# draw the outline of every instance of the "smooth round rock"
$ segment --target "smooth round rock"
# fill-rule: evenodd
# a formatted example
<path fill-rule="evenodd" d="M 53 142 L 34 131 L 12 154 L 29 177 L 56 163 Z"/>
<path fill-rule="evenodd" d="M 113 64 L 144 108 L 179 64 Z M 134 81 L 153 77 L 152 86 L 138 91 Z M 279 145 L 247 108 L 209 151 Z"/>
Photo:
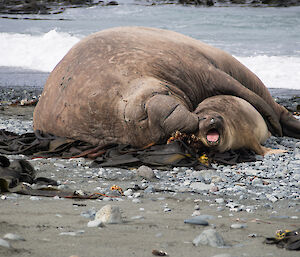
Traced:
<path fill-rule="evenodd" d="M 232 224 L 231 227 L 231 228 L 236 229 L 240 229 L 247 228 L 247 224 L 243 223 L 234 223 L 236 224 Z"/>
<path fill-rule="evenodd" d="M 8 234 L 5 234 L 3 238 L 6 239 L 12 240 L 15 241 L 25 241 L 25 239 L 21 236 L 16 234 L 10 233 L 6 233 Z"/>
<path fill-rule="evenodd" d="M 131 189 L 127 189 L 129 190 L 124 191 L 124 195 L 126 196 L 130 196 L 133 195 L 133 190 Z"/>
<path fill-rule="evenodd" d="M 202 182 L 194 182 L 190 184 L 190 187 L 195 190 L 198 191 L 209 191 L 211 189 L 212 185 L 210 184 L 206 184 Z"/>
<path fill-rule="evenodd" d="M 204 231 L 193 240 L 193 244 L 196 246 L 201 245 L 208 245 L 214 247 L 220 247 L 225 246 L 225 243 L 223 237 L 214 229 L 209 229 Z"/>
<path fill-rule="evenodd" d="M 137 170 L 137 175 L 146 179 L 149 180 L 155 179 L 156 177 L 154 172 L 150 167 L 143 165 L 144 166 L 140 166 Z"/>
<path fill-rule="evenodd" d="M 188 224 L 197 225 L 207 226 L 209 225 L 208 221 L 207 221 L 204 219 L 202 219 L 197 216 L 196 217 L 189 219 L 184 220 L 184 223 Z"/>
<path fill-rule="evenodd" d="M 87 227 L 103 227 L 103 224 L 101 220 L 97 219 L 90 221 L 87 223 Z"/>
<path fill-rule="evenodd" d="M 215 201 L 216 203 L 220 204 L 225 202 L 223 198 L 216 198 Z"/>
<path fill-rule="evenodd" d="M 9 242 L 5 240 L 0 238 L 0 246 L 8 248 L 10 248 L 10 246 Z"/>
<path fill-rule="evenodd" d="M 123 219 L 122 218 L 121 213 L 118 206 L 106 205 L 103 207 L 96 213 L 95 220 L 99 220 L 105 224 L 105 223 L 110 224 L 118 224 L 123 223 Z"/>

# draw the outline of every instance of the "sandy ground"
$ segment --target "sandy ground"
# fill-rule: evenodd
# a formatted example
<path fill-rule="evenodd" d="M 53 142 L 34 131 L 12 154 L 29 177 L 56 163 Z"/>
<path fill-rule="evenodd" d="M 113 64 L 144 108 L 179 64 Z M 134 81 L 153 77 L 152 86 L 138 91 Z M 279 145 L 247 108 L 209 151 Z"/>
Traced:
<path fill-rule="evenodd" d="M 167 252 L 168 256 L 214 256 L 220 254 L 229 254 L 226 256 L 299 256 L 299 252 L 288 251 L 284 249 L 280 249 L 273 245 L 263 245 L 264 238 L 274 236 L 276 229 L 288 229 L 292 230 L 300 227 L 299 215 L 300 207 L 299 203 L 290 204 L 286 199 L 274 203 L 258 201 L 254 199 L 246 200 L 243 204 L 257 206 L 257 210 L 251 213 L 245 211 L 234 212 L 225 207 L 223 211 L 217 211 L 218 204 L 214 201 L 223 195 L 206 195 L 190 193 L 172 193 L 166 192 L 147 194 L 141 191 L 140 203 L 135 203 L 126 197 L 122 197 L 120 201 L 59 199 L 43 197 L 34 200 L 29 196 L 10 194 L 3 194 L 0 200 L 0 239 L 7 233 L 12 233 L 23 236 L 26 241 L 10 241 L 11 248 L 0 247 L 0 256 L 64 257 L 73 256 L 85 257 L 106 256 L 154 256 L 151 252 L 155 249 Z M 47 177 L 66 182 L 71 189 L 81 189 L 85 191 L 94 192 L 96 187 L 109 187 L 115 184 L 125 189 L 141 182 L 141 178 L 134 178 L 125 181 L 121 179 L 101 181 L 97 178 L 85 178 L 76 172 L 76 168 L 57 169 L 55 165 L 56 160 L 44 160 L 38 161 L 44 164 L 37 175 Z M 86 227 L 89 219 L 82 216 L 81 213 L 94 208 L 96 211 L 107 204 L 118 206 L 121 210 L 125 223 L 106 225 L 102 228 L 92 228 Z M 217 231 L 224 239 L 228 247 L 222 248 L 201 245 L 197 247 L 192 244 L 193 239 L 203 231 L 214 226 Z M 184 220 L 190 218 L 195 209 L 195 205 L 199 205 L 200 213 L 214 216 L 207 227 L 185 224 Z M 27 107 L 18 112 L 19 118 L 28 120 L 32 114 L 32 107 Z M 16 111 L 10 108 L 0 111 L 0 118 L 6 116 L 16 116 Z M 231 224 L 240 222 L 246 223 L 248 227 L 241 229 L 230 229 Z M 78 232 L 75 236 L 59 234 L 63 232 Z M 171 211 L 164 212 L 166 205 Z M 231 199 L 238 197 L 233 194 Z M 34 167 L 36 161 L 31 161 Z M 256 237 L 249 237 L 252 233 Z"/>

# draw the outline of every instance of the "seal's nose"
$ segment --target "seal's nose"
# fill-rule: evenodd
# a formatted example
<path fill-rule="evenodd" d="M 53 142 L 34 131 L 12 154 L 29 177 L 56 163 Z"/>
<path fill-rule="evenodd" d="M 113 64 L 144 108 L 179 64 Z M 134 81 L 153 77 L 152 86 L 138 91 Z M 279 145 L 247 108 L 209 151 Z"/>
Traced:
<path fill-rule="evenodd" d="M 210 123 L 211 125 L 215 123 L 215 119 L 213 118 L 211 118 Z"/>

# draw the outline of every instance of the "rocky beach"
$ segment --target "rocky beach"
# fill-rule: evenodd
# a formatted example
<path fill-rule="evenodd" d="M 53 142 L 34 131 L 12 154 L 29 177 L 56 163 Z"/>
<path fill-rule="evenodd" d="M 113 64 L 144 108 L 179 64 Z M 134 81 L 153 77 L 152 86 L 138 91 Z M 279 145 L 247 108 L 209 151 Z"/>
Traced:
<path fill-rule="evenodd" d="M 37 177 L 49 178 L 57 182 L 56 186 L 43 186 L 50 191 L 60 190 L 71 192 L 79 196 L 93 194 L 97 199 L 62 198 L 57 195 L 50 197 L 17 194 L 13 192 L 0 192 L 0 257 L 29 257 L 162 256 L 249 257 L 294 257 L 299 256 L 299 251 L 287 250 L 288 245 L 265 244 L 267 238 L 284 238 L 285 232 L 300 229 L 300 139 L 270 137 L 266 143 L 267 147 L 285 150 L 281 155 L 256 156 L 256 161 L 228 165 L 212 163 L 211 168 L 203 170 L 190 167 L 162 167 L 141 165 L 133 168 L 100 167 L 93 164 L 93 160 L 85 158 L 33 158 L 23 155 L 7 155 L 0 159 L 0 171 L 6 156 L 12 164 L 16 160 L 26 160 L 33 166 Z M 299 57 L 299 0 L 144 0 L 101 1 L 87 0 L 5 0 L 0 2 L 0 57 L 0 129 L 20 134 L 32 132 L 32 116 L 34 108 L 49 73 L 68 50 L 83 37 L 102 29 L 117 26 L 144 26 L 164 28 L 180 32 L 230 52 L 262 79 L 269 89 L 274 99 L 300 118 Z M 42 187 L 38 184 L 26 185 L 34 189 Z"/>
<path fill-rule="evenodd" d="M 82 158 L 70 159 L 51 158 L 45 159 L 31 159 L 23 155 L 11 155 L 7 156 L 11 161 L 15 159 L 24 159 L 29 161 L 37 172 L 38 176 L 54 179 L 58 182 L 58 189 L 79 192 L 97 193 L 100 197 L 95 200 L 81 200 L 52 197 L 29 196 L 12 193 L 1 193 L 0 256 L 156 256 L 220 256 L 297 256 L 297 252 L 284 249 L 264 243 L 265 238 L 275 236 L 277 230 L 294 230 L 300 227 L 299 217 L 300 209 L 299 199 L 300 163 L 300 140 L 289 138 L 281 138 L 271 137 L 266 144 L 269 147 L 283 149 L 288 151 L 280 155 L 258 156 L 255 162 L 242 163 L 230 166 L 213 163 L 210 170 L 197 170 L 186 167 L 161 168 L 142 166 L 131 169 L 91 167 L 92 160 Z M 0 128 L 20 134 L 32 131 L 32 114 L 34 106 L 25 106 L 20 104 L 38 98 L 37 91 L 16 87 L 5 95 L 1 93 Z M 298 106 L 300 102 L 295 102 L 285 99 L 293 106 Z M 11 101 L 20 103 L 12 106 Z M 25 93 L 27 100 L 23 101 Z"/>

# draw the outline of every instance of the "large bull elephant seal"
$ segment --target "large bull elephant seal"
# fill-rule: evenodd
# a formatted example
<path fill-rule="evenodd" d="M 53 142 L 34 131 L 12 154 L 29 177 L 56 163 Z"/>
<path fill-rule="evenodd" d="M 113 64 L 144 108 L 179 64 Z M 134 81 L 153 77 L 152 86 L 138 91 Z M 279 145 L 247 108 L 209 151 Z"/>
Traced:
<path fill-rule="evenodd" d="M 89 142 L 93 144 L 124 143 L 137 147 L 141 147 L 153 142 L 157 143 L 165 141 L 174 131 L 180 131 L 186 133 L 198 133 L 200 119 L 194 111 L 200 102 L 209 97 L 216 95 L 231 95 L 239 97 L 250 103 L 263 116 L 272 134 L 280 136 L 285 135 L 300 138 L 300 123 L 281 106 L 275 103 L 264 84 L 249 70 L 234 58 L 223 51 L 186 36 L 170 31 L 152 28 L 134 27 L 121 27 L 106 30 L 90 35 L 74 46 L 59 63 L 51 73 L 45 85 L 43 92 L 34 112 L 34 129 L 64 137 L 77 139 Z"/>

